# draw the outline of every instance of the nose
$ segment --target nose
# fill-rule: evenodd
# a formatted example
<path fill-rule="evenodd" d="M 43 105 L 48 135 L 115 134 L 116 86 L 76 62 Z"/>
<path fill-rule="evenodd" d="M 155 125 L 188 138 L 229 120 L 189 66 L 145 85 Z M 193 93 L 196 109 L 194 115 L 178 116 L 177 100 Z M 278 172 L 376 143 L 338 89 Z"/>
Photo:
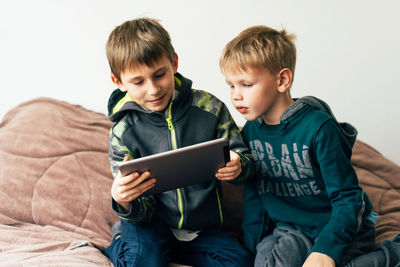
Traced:
<path fill-rule="evenodd" d="M 156 83 L 156 82 L 153 81 L 149 81 L 148 86 L 148 94 L 151 95 L 158 95 L 161 89 Z"/>
<path fill-rule="evenodd" d="M 231 89 L 231 96 L 232 100 L 242 100 L 243 98 L 241 90 L 239 88 L 235 88 L 235 87 Z"/>

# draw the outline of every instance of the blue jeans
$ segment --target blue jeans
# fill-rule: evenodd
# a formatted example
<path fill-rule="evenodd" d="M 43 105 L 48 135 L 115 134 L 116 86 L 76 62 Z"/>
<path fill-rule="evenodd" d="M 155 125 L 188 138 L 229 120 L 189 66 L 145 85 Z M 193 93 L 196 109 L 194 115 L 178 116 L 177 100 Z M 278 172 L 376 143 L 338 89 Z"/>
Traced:
<path fill-rule="evenodd" d="M 281 226 L 277 226 L 271 235 L 266 236 L 257 246 L 257 254 L 255 258 L 255 267 L 264 267 L 268 266 L 279 267 L 285 267 L 302 266 L 307 257 L 314 242 L 311 240 L 300 231 Z M 387 240 L 375 249 L 375 230 L 374 223 L 368 220 L 365 220 L 358 235 L 354 237 L 352 241 L 343 253 L 341 261 L 337 266 L 354 267 L 400 267 L 399 258 L 400 260 L 400 244 L 392 241 Z"/>
<path fill-rule="evenodd" d="M 121 237 L 113 240 L 109 247 L 102 251 L 113 263 L 116 267 L 123 266 L 144 266 L 153 267 L 168 266 L 168 263 L 173 262 L 199 267 L 222 266 L 239 267 L 252 266 L 252 259 L 249 253 L 238 243 L 218 229 L 206 229 L 201 231 L 198 237 L 191 241 L 178 241 L 164 222 L 156 221 L 143 225 L 135 225 L 121 220 Z"/>

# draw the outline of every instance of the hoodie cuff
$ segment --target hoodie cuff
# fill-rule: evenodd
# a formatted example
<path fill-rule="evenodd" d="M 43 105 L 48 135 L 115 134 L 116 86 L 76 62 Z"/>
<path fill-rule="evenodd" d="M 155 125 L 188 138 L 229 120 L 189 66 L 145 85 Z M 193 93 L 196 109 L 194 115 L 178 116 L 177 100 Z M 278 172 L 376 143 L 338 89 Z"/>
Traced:
<path fill-rule="evenodd" d="M 139 199 L 136 199 L 130 203 L 130 208 L 128 212 L 126 212 L 124 208 L 121 206 L 112 198 L 112 208 L 118 217 L 122 218 L 120 219 L 134 220 L 137 218 L 140 210 L 140 204 L 138 200 Z"/>
<path fill-rule="evenodd" d="M 313 247 L 312 248 L 310 253 L 313 252 L 317 252 L 330 256 L 338 265 L 341 261 L 341 257 L 342 259 L 343 252 L 347 246 L 346 244 L 339 244 L 337 241 L 327 237 L 323 237 L 322 236 L 318 237 Z"/>

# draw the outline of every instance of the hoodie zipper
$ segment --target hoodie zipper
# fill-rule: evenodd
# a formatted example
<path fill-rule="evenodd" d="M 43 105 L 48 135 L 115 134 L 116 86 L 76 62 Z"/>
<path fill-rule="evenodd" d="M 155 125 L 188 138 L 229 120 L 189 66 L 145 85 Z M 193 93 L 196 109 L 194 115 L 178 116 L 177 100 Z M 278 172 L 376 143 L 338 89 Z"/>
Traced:
<path fill-rule="evenodd" d="M 175 129 L 174 128 L 172 121 L 172 105 L 173 101 L 171 99 L 171 102 L 169 106 L 168 116 L 166 119 L 168 126 L 168 128 L 171 134 L 171 140 L 172 146 L 174 150 L 178 148 L 177 146 Z M 183 210 L 183 202 L 181 190 L 180 188 L 176 189 L 178 198 L 178 205 L 180 214 L 180 218 L 178 224 L 178 229 L 181 229 L 182 227 L 184 217 Z"/>
<path fill-rule="evenodd" d="M 174 150 L 178 148 L 177 147 L 175 131 L 172 121 L 172 100 L 169 106 L 168 117 L 166 119 L 168 126 L 168 128 L 171 133 L 171 140 L 172 146 Z"/>

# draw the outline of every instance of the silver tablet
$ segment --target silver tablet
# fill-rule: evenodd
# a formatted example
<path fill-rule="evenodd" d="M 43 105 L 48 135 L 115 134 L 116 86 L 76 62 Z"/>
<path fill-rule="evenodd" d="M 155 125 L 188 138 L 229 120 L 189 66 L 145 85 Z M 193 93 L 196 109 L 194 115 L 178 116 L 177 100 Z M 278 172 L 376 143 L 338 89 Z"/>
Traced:
<path fill-rule="evenodd" d="M 151 172 L 151 177 L 156 177 L 156 183 L 154 187 L 142 194 L 142 196 L 154 194 L 203 182 L 208 180 L 215 179 L 215 174 L 219 168 L 223 167 L 230 159 L 228 140 L 221 138 L 177 149 L 164 152 L 132 160 L 120 163 L 119 168 L 123 177 L 136 171 L 142 173 L 147 170 Z"/>

